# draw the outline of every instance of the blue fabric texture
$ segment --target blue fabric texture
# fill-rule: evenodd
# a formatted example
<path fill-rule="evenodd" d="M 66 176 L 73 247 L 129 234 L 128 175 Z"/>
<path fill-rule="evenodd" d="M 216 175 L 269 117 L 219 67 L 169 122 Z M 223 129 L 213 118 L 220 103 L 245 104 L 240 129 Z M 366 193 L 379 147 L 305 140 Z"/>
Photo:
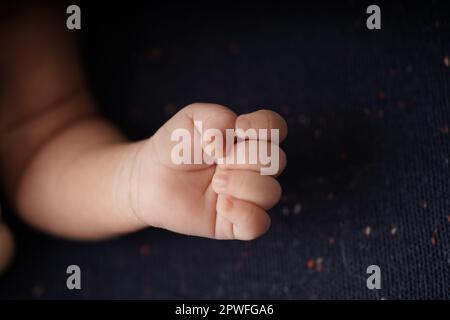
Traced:
<path fill-rule="evenodd" d="M 30 230 L 9 211 L 6 216 L 18 239 L 18 253 L 14 266 L 0 281 L 0 298 L 67 298 L 71 299 L 108 298 L 164 299 L 171 298 L 368 299 L 450 298 L 450 65 L 450 11 L 438 3 L 382 5 L 382 30 L 366 29 L 366 4 L 356 1 L 340 4 L 294 5 L 257 4 L 217 6 L 176 4 L 164 6 L 144 5 L 114 6 L 108 10 L 93 4 L 84 3 L 81 41 L 90 83 L 105 116 L 116 122 L 132 140 L 149 137 L 177 110 L 192 102 L 213 102 L 228 106 L 239 114 L 266 107 L 277 111 L 287 119 L 290 134 L 283 146 L 288 156 L 288 167 L 280 179 L 285 192 L 281 203 L 271 210 L 272 227 L 262 238 L 249 242 L 208 240 L 152 229 L 101 243 L 78 243 L 53 238 Z M 82 270 L 82 291 L 66 290 L 66 266 L 78 264 Z M 368 290 L 366 269 L 371 264 L 381 268 L 382 286 L 381 290 Z"/>

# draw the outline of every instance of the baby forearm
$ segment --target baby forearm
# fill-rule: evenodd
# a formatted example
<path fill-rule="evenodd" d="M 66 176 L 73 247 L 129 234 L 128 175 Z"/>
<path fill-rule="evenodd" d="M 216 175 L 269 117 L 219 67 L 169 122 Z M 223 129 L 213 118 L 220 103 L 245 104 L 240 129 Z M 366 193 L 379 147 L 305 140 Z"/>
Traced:
<path fill-rule="evenodd" d="M 20 215 L 33 226 L 59 236 L 82 239 L 94 239 L 107 237 L 136 230 L 145 226 L 136 218 L 130 205 L 130 180 L 134 155 L 139 147 L 139 143 L 125 143 L 119 133 L 108 122 L 96 117 L 82 119 L 74 123 L 52 139 L 39 151 L 23 173 L 16 195 L 16 204 Z"/>
<path fill-rule="evenodd" d="M 46 141 L 65 126 L 80 118 L 95 112 L 90 99 L 87 95 L 86 85 L 78 58 L 78 52 L 68 31 L 65 27 L 61 8 L 32 5 L 19 6 L 12 16 L 0 22 L 0 175 L 7 197 L 11 198 L 21 174 L 28 162 Z"/>
<path fill-rule="evenodd" d="M 126 167 L 122 163 L 134 146 L 123 143 L 123 138 L 113 126 L 97 117 L 93 101 L 87 90 L 76 47 L 70 33 L 65 26 L 65 13 L 62 6 L 30 6 L 20 9 L 11 17 L 0 23 L 0 76 L 2 80 L 0 90 L 0 175 L 2 187 L 8 199 L 22 217 L 36 227 L 59 235 L 78 238 L 96 238 L 108 236 L 136 229 L 139 225 L 128 209 L 126 201 L 121 201 L 125 194 L 122 190 L 125 186 L 117 181 L 120 175 L 125 175 Z"/>

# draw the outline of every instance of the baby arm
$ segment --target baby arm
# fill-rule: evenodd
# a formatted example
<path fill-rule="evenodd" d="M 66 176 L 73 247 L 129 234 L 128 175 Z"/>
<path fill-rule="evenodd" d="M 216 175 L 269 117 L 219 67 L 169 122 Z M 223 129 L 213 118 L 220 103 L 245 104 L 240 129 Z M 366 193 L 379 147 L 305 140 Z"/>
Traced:
<path fill-rule="evenodd" d="M 186 234 L 221 239 L 253 239 L 263 234 L 270 226 L 270 219 L 266 211 L 278 202 L 282 189 L 274 177 L 284 169 L 286 156 L 274 141 L 265 142 L 279 151 L 279 166 L 272 176 L 260 175 L 261 163 L 220 165 L 213 164 L 175 165 L 170 158 L 175 142 L 171 140 L 171 131 L 182 128 L 188 130 L 196 140 L 200 138 L 193 124 L 199 119 L 208 128 L 218 129 L 225 134 L 225 130 L 238 128 L 279 129 L 281 141 L 287 134 L 286 122 L 273 111 L 263 110 L 238 117 L 228 108 L 218 105 L 197 103 L 183 108 L 150 138 L 134 143 L 127 142 L 114 126 L 96 115 L 94 103 L 87 89 L 75 49 L 65 26 L 64 15 L 36 9 L 32 12 L 24 13 L 0 26 L 0 76 L 3 80 L 0 95 L 0 175 L 7 196 L 24 220 L 40 229 L 56 235 L 78 239 L 98 239 L 134 231 L 151 225 Z"/>
<path fill-rule="evenodd" d="M 121 178 L 127 175 L 127 168 L 123 165 L 132 154 L 137 145 L 125 143 L 124 138 L 111 124 L 96 115 L 94 103 L 87 89 L 79 63 L 77 50 L 65 25 L 64 8 L 41 9 L 37 6 L 17 14 L 0 23 L 0 129 L 0 163 L 2 184 L 7 197 L 25 221 L 38 228 L 57 235 L 78 238 L 99 238 L 135 230 L 143 226 L 126 206 Z"/>

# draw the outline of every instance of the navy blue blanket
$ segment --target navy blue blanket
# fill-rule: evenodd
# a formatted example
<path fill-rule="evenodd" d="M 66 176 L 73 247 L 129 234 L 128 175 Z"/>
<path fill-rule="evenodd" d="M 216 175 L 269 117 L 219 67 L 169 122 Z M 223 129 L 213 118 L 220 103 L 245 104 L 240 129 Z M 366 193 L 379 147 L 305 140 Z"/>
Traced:
<path fill-rule="evenodd" d="M 152 229 L 101 243 L 78 243 L 53 238 L 33 231 L 18 221 L 9 209 L 5 219 L 12 225 L 18 241 L 18 253 L 14 266 L 0 281 L 0 298 L 63 298 L 78 299 L 101 298 L 240 298 L 367 299 L 450 298 L 450 66 L 450 11 L 438 3 L 382 5 L 382 30 L 371 31 L 366 28 L 366 3 L 346 1 L 342 4 L 300 5 L 289 4 L 203 5 L 114 5 L 110 9 L 83 2 L 81 42 L 90 83 L 105 116 L 117 123 L 131 139 L 147 138 L 177 110 L 191 102 L 212 102 L 225 105 L 240 113 L 262 108 L 273 108 L 287 119 L 290 132 L 284 147 L 288 156 L 288 167 L 280 178 L 284 189 L 283 201 L 271 211 L 272 227 L 262 238 L 249 242 L 208 240 Z M 69 291 L 66 287 L 66 266 L 78 264 L 82 270 L 82 291 Z M 381 268 L 382 286 L 381 290 L 367 290 L 367 266 L 376 264 Z"/>

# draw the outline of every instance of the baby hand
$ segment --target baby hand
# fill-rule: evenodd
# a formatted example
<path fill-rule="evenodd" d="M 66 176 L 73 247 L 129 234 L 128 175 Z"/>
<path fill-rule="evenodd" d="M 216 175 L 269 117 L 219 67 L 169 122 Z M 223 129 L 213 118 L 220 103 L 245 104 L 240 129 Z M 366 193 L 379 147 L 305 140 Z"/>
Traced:
<path fill-rule="evenodd" d="M 132 163 L 130 182 L 130 206 L 137 217 L 146 224 L 186 234 L 221 239 L 235 239 L 248 240 L 256 238 L 266 232 L 270 225 L 270 218 L 266 211 L 276 204 L 281 196 L 281 188 L 275 177 L 282 172 L 286 164 L 286 155 L 277 145 L 287 136 L 287 125 L 281 116 L 269 110 L 261 110 L 237 117 L 231 110 L 223 106 L 212 104 L 196 103 L 183 108 L 159 129 L 154 136 L 142 143 Z M 259 133 L 259 129 L 266 129 L 268 135 L 254 136 L 244 139 L 227 139 L 226 129 L 237 130 L 237 136 L 242 138 L 243 132 L 236 129 L 254 129 Z M 173 133 L 181 131 L 190 135 L 190 149 L 177 153 L 181 143 Z M 263 167 L 272 166 L 276 163 L 275 170 L 269 171 L 271 175 L 265 175 Z M 194 161 L 181 163 L 173 157 L 180 156 Z M 222 134 L 207 137 L 208 129 L 215 129 L 208 131 Z M 258 153 L 249 146 L 256 140 Z M 271 136 L 271 129 L 277 129 L 278 136 Z M 261 146 L 264 151 L 266 158 L 262 157 Z M 273 162 L 268 165 L 267 156 Z"/>

